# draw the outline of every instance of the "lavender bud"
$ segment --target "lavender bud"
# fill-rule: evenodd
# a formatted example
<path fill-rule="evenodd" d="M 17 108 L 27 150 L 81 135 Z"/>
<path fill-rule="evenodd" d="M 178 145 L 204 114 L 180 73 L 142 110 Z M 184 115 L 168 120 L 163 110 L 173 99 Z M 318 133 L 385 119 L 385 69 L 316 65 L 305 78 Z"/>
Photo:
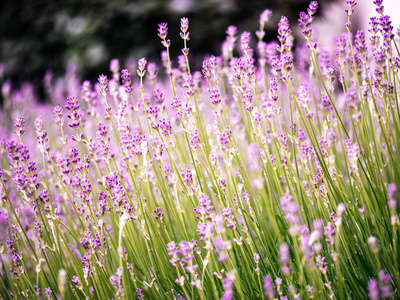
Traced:
<path fill-rule="evenodd" d="M 258 264 L 260 259 L 260 255 L 256 253 L 254 253 L 254 260 L 256 264 Z"/>
<path fill-rule="evenodd" d="M 25 122 L 23 117 L 19 116 L 15 119 L 13 126 L 14 126 L 14 131 L 19 137 L 22 136 L 25 131 L 24 126 L 25 126 Z"/>
<path fill-rule="evenodd" d="M 136 298 L 139 300 L 145 299 L 145 297 L 143 293 L 143 290 L 139 288 L 136 290 L 136 292 L 138 297 Z"/>
<path fill-rule="evenodd" d="M 141 77 L 143 77 L 146 73 L 145 67 L 146 67 L 147 62 L 145 58 L 141 58 L 138 62 L 138 67 L 137 74 Z"/>
<path fill-rule="evenodd" d="M 109 68 L 113 75 L 114 80 L 119 82 L 119 76 L 120 76 L 119 72 L 120 68 L 120 64 L 118 59 L 111 59 Z"/>
<path fill-rule="evenodd" d="M 377 241 L 376 237 L 372 236 L 371 235 L 368 239 L 368 243 L 370 248 L 373 253 L 378 253 L 379 251 L 379 249 L 377 245 Z"/>
<path fill-rule="evenodd" d="M 351 16 L 354 12 L 354 11 L 353 7 L 358 4 L 354 1 L 356 0 L 347 0 L 346 3 L 348 4 L 348 8 L 345 9 L 346 14 L 349 16 Z"/>
<path fill-rule="evenodd" d="M 9 218 L 7 212 L 3 207 L 0 211 L 0 249 L 6 242 L 8 238 L 9 229 L 8 218 Z"/>
<path fill-rule="evenodd" d="M 306 288 L 307 293 L 309 298 L 312 299 L 314 298 L 314 290 L 313 286 L 309 285 L 307 285 Z"/>
<path fill-rule="evenodd" d="M 55 120 L 55 122 L 58 126 L 62 127 L 64 123 L 63 112 L 62 108 L 59 106 L 55 106 L 53 110 L 54 115 L 53 116 Z"/>
<path fill-rule="evenodd" d="M 108 81 L 107 76 L 103 75 L 100 75 L 98 79 L 99 91 L 102 96 L 107 96 L 108 92 Z"/>
<path fill-rule="evenodd" d="M 376 300 L 380 298 L 379 287 L 378 281 L 375 279 L 371 279 L 368 284 L 368 289 L 369 293 L 368 295 L 370 300 Z"/>
<path fill-rule="evenodd" d="M 167 28 L 168 24 L 166 23 L 160 23 L 162 24 L 158 24 L 158 36 L 163 40 L 165 40 L 167 36 L 168 32 L 168 26 Z"/>
<path fill-rule="evenodd" d="M 264 290 L 264 294 L 267 298 L 271 300 L 274 299 L 275 294 L 274 285 L 272 279 L 270 275 L 267 275 L 264 279 L 264 284 L 263 286 Z"/>
<path fill-rule="evenodd" d="M 72 283 L 74 283 L 77 289 L 82 290 L 83 288 L 83 286 L 78 276 L 73 276 L 71 280 Z"/>
<path fill-rule="evenodd" d="M 388 194 L 389 198 L 393 199 L 396 198 L 398 191 L 397 187 L 395 183 L 392 183 L 388 185 Z"/>
<path fill-rule="evenodd" d="M 307 11 L 310 16 L 313 16 L 316 12 L 318 8 L 318 2 L 316 1 L 311 1 L 309 5 L 309 9 L 308 7 Z"/>
<path fill-rule="evenodd" d="M 394 293 L 393 288 L 391 283 L 392 281 L 391 275 L 387 274 L 385 270 L 381 270 L 379 273 L 380 287 L 381 296 L 384 298 L 388 299 L 392 299 L 394 297 Z"/>
<path fill-rule="evenodd" d="M 345 213 L 346 209 L 345 205 L 343 203 L 339 203 L 337 207 L 337 214 L 339 218 L 342 217 L 343 214 Z"/>
<path fill-rule="evenodd" d="M 290 273 L 291 269 L 288 265 L 290 260 L 290 256 L 289 247 L 286 243 L 284 243 L 280 246 L 279 253 L 280 257 L 280 261 L 282 265 L 281 271 L 286 275 Z"/>
<path fill-rule="evenodd" d="M 260 24 L 264 24 L 269 22 L 267 21 L 269 21 L 272 14 L 272 11 L 268 9 L 265 9 L 260 15 Z"/>

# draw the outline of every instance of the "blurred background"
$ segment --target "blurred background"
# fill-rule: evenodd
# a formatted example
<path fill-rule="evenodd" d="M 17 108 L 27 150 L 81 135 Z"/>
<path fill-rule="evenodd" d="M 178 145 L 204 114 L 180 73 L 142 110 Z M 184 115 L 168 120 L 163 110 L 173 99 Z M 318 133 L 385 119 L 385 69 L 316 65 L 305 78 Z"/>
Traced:
<path fill-rule="evenodd" d="M 43 92 L 43 78 L 56 78 L 69 71 L 74 72 L 84 79 L 95 81 L 100 73 L 109 74 L 109 63 L 112 58 L 119 58 L 122 67 L 134 67 L 138 59 L 145 56 L 148 61 L 159 61 L 160 53 L 163 49 L 157 34 L 158 23 L 165 22 L 169 23 L 169 36 L 172 42 L 171 49 L 173 56 L 179 55 L 183 42 L 179 36 L 180 17 L 189 17 L 189 29 L 191 38 L 189 44 L 191 62 L 196 61 L 200 64 L 203 56 L 208 53 L 219 54 L 221 44 L 225 37 L 225 31 L 228 25 L 236 25 L 240 32 L 246 30 L 254 33 L 258 28 L 259 14 L 266 8 L 273 10 L 273 16 L 267 27 L 265 41 L 276 38 L 278 21 L 282 15 L 287 16 L 292 26 L 292 30 L 296 33 L 298 13 L 307 9 L 310 0 L 138 0 L 134 1 L 120 0 L 16 0 L 2 0 L 0 6 L 0 83 L 6 79 L 10 79 L 13 87 L 18 87 L 24 82 L 29 81 L 33 83 L 39 95 Z M 344 31 L 345 15 L 343 11 L 346 1 L 320 0 L 316 22 L 333 36 L 337 33 Z M 360 0 L 353 21 L 353 30 L 366 25 L 361 16 L 366 12 L 373 15 L 372 0 Z M 331 37 L 324 34 L 323 36 L 328 44 Z"/>

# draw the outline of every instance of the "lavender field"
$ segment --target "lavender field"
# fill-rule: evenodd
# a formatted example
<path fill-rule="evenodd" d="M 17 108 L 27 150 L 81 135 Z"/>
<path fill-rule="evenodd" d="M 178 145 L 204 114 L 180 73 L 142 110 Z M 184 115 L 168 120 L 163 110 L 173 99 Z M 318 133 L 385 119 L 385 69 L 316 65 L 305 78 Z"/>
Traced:
<path fill-rule="evenodd" d="M 300 13 L 298 24 L 289 24 L 287 17 L 280 18 L 276 41 L 264 42 L 265 28 L 273 12 L 267 9 L 260 14 L 259 26 L 255 32 L 239 32 L 235 26 L 229 26 L 220 53 L 205 57 L 201 70 L 191 70 L 190 31 L 188 18 L 180 19 L 180 36 L 168 36 L 168 24 L 162 23 L 150 39 L 159 39 L 162 64 L 139 59 L 135 70 L 121 69 L 119 59 L 111 60 L 108 74 L 100 75 L 97 82 L 81 81 L 71 68 L 59 81 L 44 80 L 46 93 L 53 103 L 43 104 L 28 83 L 15 90 L 8 81 L 2 83 L 3 104 L 0 114 L 0 299 L 344 299 L 400 299 L 400 206 L 399 201 L 400 173 L 400 29 L 395 30 L 381 0 L 374 0 L 376 15 L 371 17 L 368 31 L 352 31 L 352 14 L 357 7 L 354 0 L 347 0 L 343 12 L 349 18 L 333 49 L 323 49 L 314 33 L 312 21 L 318 8 L 318 1 L 311 1 L 307 11 Z M 182 48 L 182 56 L 170 57 L 170 47 Z M 300 26 L 301 39 L 294 38 L 291 31 Z"/>

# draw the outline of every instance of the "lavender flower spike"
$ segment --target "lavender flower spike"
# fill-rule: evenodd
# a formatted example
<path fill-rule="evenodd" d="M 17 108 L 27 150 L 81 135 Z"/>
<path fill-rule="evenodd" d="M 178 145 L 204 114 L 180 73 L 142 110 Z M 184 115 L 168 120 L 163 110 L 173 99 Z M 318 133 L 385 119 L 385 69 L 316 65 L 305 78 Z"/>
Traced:
<path fill-rule="evenodd" d="M 3 207 L 1 210 L 0 208 L 0 249 L 5 245 L 7 240 L 9 236 L 9 230 L 8 217 L 9 219 L 7 212 Z"/>
<path fill-rule="evenodd" d="M 18 116 L 15 120 L 13 125 L 14 127 L 14 132 L 20 137 L 22 136 L 25 131 L 25 127 L 24 129 L 25 123 L 24 118 L 20 116 Z"/>

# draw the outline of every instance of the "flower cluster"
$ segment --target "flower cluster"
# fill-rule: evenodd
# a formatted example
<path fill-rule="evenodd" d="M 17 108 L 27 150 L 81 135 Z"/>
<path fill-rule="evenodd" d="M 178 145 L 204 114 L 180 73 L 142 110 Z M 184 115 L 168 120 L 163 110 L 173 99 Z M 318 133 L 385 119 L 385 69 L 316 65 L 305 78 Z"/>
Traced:
<path fill-rule="evenodd" d="M 136 71 L 129 66 L 123 70 L 118 59 L 110 61 L 110 74 L 100 75 L 97 83 L 82 81 L 70 69 L 61 81 L 65 86 L 52 85 L 47 77 L 47 87 L 52 103 L 38 105 L 31 87 L 12 89 L 9 82 L 2 83 L 4 105 L 0 113 L 0 298 L 9 299 L 283 299 L 398 299 L 400 286 L 399 235 L 400 138 L 399 69 L 400 28 L 395 32 L 389 15 L 385 14 L 382 0 L 373 0 L 378 16 L 372 17 L 368 31 L 351 32 L 351 19 L 356 7 L 356 1 L 347 1 L 343 14 L 347 16 L 345 32 L 336 38 L 336 49 L 325 49 L 313 32 L 313 23 L 318 7 L 317 1 L 312 1 L 299 16 L 300 37 L 298 42 L 286 16 L 280 18 L 276 41 L 264 41 L 266 26 L 273 13 L 267 9 L 261 13 L 255 36 L 249 30 L 240 34 L 235 26 L 228 26 L 220 54 L 205 56 L 201 70 L 191 70 L 189 23 L 187 17 L 180 20 L 181 55 L 173 63 L 169 50 L 173 45 L 168 36 L 168 23 L 159 23 L 158 34 L 163 48 L 161 65 L 140 58 Z M 168 80 L 157 74 L 163 68 Z"/>

